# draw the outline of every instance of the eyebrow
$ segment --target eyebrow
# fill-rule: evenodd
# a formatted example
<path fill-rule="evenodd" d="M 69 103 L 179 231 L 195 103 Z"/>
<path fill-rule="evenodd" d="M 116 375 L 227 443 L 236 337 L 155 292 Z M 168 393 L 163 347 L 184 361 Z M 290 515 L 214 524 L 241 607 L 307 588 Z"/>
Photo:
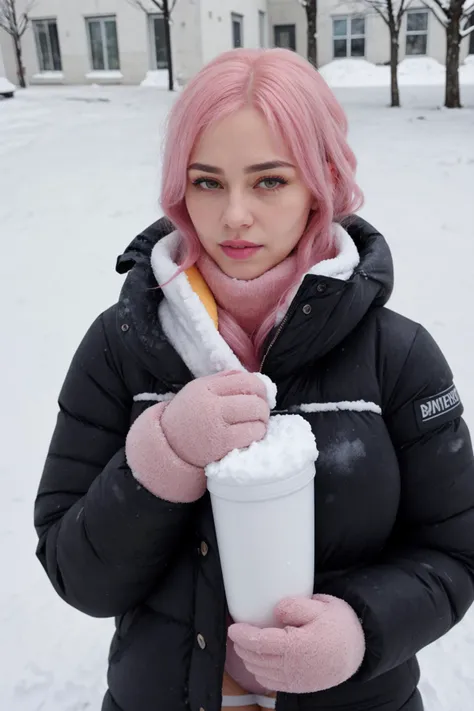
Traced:
<path fill-rule="evenodd" d="M 267 170 L 286 167 L 295 168 L 293 164 L 285 161 L 275 160 L 251 165 L 246 167 L 244 172 L 247 174 Z M 187 170 L 199 170 L 214 174 L 222 175 L 223 172 L 220 168 L 206 164 L 197 162 L 191 164 Z"/>

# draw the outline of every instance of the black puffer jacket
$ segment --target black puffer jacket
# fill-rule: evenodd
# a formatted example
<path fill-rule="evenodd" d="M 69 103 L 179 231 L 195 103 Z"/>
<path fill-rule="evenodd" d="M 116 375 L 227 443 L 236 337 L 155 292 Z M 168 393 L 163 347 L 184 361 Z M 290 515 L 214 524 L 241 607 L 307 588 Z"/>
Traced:
<path fill-rule="evenodd" d="M 347 228 L 360 252 L 360 263 L 349 281 L 307 275 L 289 311 L 288 320 L 265 360 L 263 371 L 278 385 L 278 410 L 305 403 L 333 403 L 362 400 L 380 406 L 382 413 L 340 409 L 305 414 L 315 432 L 320 453 L 315 484 L 316 518 L 316 562 L 315 591 L 337 595 L 352 605 L 363 622 L 368 647 L 363 666 L 352 680 L 327 692 L 307 695 L 278 695 L 278 711 L 393 711 L 419 709 L 417 651 L 446 633 L 464 614 L 474 598 L 474 469 L 471 443 L 449 367 L 426 330 L 383 307 L 392 290 L 392 261 L 385 240 L 367 223 L 355 218 Z M 124 456 L 124 441 L 131 423 L 147 405 L 133 400 L 137 393 L 178 391 L 192 376 L 164 335 L 156 312 L 161 296 L 150 267 L 151 247 L 172 227 L 163 219 L 141 234 L 118 261 L 118 272 L 129 272 L 118 304 L 102 314 L 92 326 L 75 355 L 59 399 L 60 412 L 36 501 L 35 522 L 39 537 L 38 556 L 58 594 L 71 605 L 92 616 L 116 616 L 117 631 L 111 647 L 105 711 L 219 711 L 226 638 L 226 605 L 209 497 L 191 505 L 170 504 L 149 494 L 132 476 Z M 204 650 L 196 642 L 197 634 L 205 636 Z"/>

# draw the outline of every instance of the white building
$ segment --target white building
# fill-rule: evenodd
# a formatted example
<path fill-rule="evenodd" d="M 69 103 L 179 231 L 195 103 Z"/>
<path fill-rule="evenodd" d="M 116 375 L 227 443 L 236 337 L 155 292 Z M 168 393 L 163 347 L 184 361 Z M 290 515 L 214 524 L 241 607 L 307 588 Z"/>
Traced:
<path fill-rule="evenodd" d="M 166 68 L 166 57 L 163 20 L 152 1 L 148 0 L 148 14 L 134 7 L 129 0 L 38 0 L 30 13 L 31 24 L 22 41 L 24 65 L 29 83 L 58 83 L 77 84 L 106 82 L 135 84 L 141 82 L 149 70 Z M 235 46 L 253 47 L 284 46 L 306 55 L 306 15 L 299 0 L 177 0 L 173 13 L 171 34 L 175 78 L 184 83 L 204 64 L 219 53 Z M 386 63 L 389 59 L 389 32 L 382 20 L 362 2 L 355 0 L 318 0 L 318 59 L 320 66 L 340 57 L 362 57 L 373 63 Z M 445 31 L 432 13 L 422 6 L 420 0 L 415 0 L 404 20 L 400 41 L 400 59 L 407 55 L 429 55 L 443 63 L 445 56 Z M 0 45 L 3 50 L 6 75 L 14 83 L 17 79 L 16 64 L 11 38 L 0 29 Z M 474 32 L 463 42 L 462 59 L 469 52 L 474 54 Z M 22 10 L 27 0 L 17 0 L 18 10 Z"/>
<path fill-rule="evenodd" d="M 318 63 L 322 65 L 339 58 L 352 57 L 363 58 L 375 64 L 389 63 L 390 54 L 390 44 L 388 28 L 380 16 L 361 0 L 318 0 Z M 444 64 L 446 53 L 446 32 L 433 13 L 426 8 L 420 0 L 414 0 L 403 20 L 400 36 L 400 61 L 406 56 L 430 56 Z M 306 53 L 306 13 L 299 0 L 269 0 L 269 11 L 273 44 L 287 46 L 302 54 Z M 474 54 L 474 32 L 463 41 L 461 57 L 463 60 L 468 53 Z"/>
<path fill-rule="evenodd" d="M 127 0 L 37 0 L 30 14 L 31 24 L 22 41 L 24 65 L 29 83 L 61 83 L 76 84 L 108 82 L 136 84 L 144 79 L 148 70 L 166 68 L 164 23 L 154 4 L 148 0 L 149 15 L 135 7 Z M 268 40 L 267 0 L 178 0 L 172 15 L 171 39 L 175 76 L 183 82 L 190 78 L 202 65 L 221 52 L 236 46 L 254 47 L 267 46 Z M 16 82 L 16 64 L 10 37 L 0 29 L 0 42 L 3 46 L 7 77 Z M 19 10 L 27 0 L 17 0 Z"/>

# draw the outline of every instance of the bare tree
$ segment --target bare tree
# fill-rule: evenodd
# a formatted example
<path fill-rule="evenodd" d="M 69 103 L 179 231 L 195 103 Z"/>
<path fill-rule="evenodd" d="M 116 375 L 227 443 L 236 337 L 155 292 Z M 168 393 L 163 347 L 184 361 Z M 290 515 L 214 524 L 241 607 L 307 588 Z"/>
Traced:
<path fill-rule="evenodd" d="M 400 107 L 400 95 L 398 81 L 399 45 L 400 32 L 404 16 L 411 5 L 412 0 L 363 0 L 363 2 L 377 13 L 388 27 L 390 39 L 390 63 L 391 85 L 391 107 Z"/>
<path fill-rule="evenodd" d="M 35 0 L 29 0 L 23 13 L 17 10 L 17 4 L 16 0 L 0 0 L 0 28 L 4 29 L 12 38 L 14 44 L 17 67 L 18 80 L 20 87 L 25 88 L 26 86 L 25 71 L 22 60 L 22 55 L 21 40 L 29 25 L 29 18 L 28 14 L 35 4 Z"/>
<path fill-rule="evenodd" d="M 422 0 L 423 4 L 428 8 L 432 10 L 435 16 L 445 29 L 447 42 L 446 55 L 446 71 L 445 104 L 446 108 L 461 108 L 461 103 L 459 75 L 460 51 L 462 40 L 474 31 L 474 23 L 471 25 L 471 17 L 474 10 L 474 0 Z"/>
<path fill-rule="evenodd" d="M 171 42 L 170 22 L 171 16 L 177 2 L 177 0 L 127 0 L 131 5 L 141 10 L 148 15 L 150 12 L 150 5 L 155 6 L 163 16 L 164 23 L 167 61 L 168 71 L 168 85 L 169 91 L 173 91 L 174 87 Z"/>
<path fill-rule="evenodd" d="M 298 0 L 305 10 L 307 18 L 307 59 L 316 69 L 318 65 L 317 46 L 317 11 L 318 9 L 317 0 Z"/>

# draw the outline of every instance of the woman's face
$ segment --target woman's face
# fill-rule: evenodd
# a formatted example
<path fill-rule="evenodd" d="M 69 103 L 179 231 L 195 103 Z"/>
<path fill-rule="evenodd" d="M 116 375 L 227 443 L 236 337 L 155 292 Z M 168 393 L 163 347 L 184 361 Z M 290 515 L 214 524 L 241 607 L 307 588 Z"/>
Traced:
<path fill-rule="evenodd" d="M 192 222 L 203 247 L 224 273 L 231 277 L 246 280 L 258 277 L 285 259 L 297 244 L 306 226 L 310 210 L 314 207 L 312 196 L 285 145 L 272 134 L 264 119 L 255 109 L 245 108 L 206 129 L 194 147 L 189 161 L 185 201 Z"/>

